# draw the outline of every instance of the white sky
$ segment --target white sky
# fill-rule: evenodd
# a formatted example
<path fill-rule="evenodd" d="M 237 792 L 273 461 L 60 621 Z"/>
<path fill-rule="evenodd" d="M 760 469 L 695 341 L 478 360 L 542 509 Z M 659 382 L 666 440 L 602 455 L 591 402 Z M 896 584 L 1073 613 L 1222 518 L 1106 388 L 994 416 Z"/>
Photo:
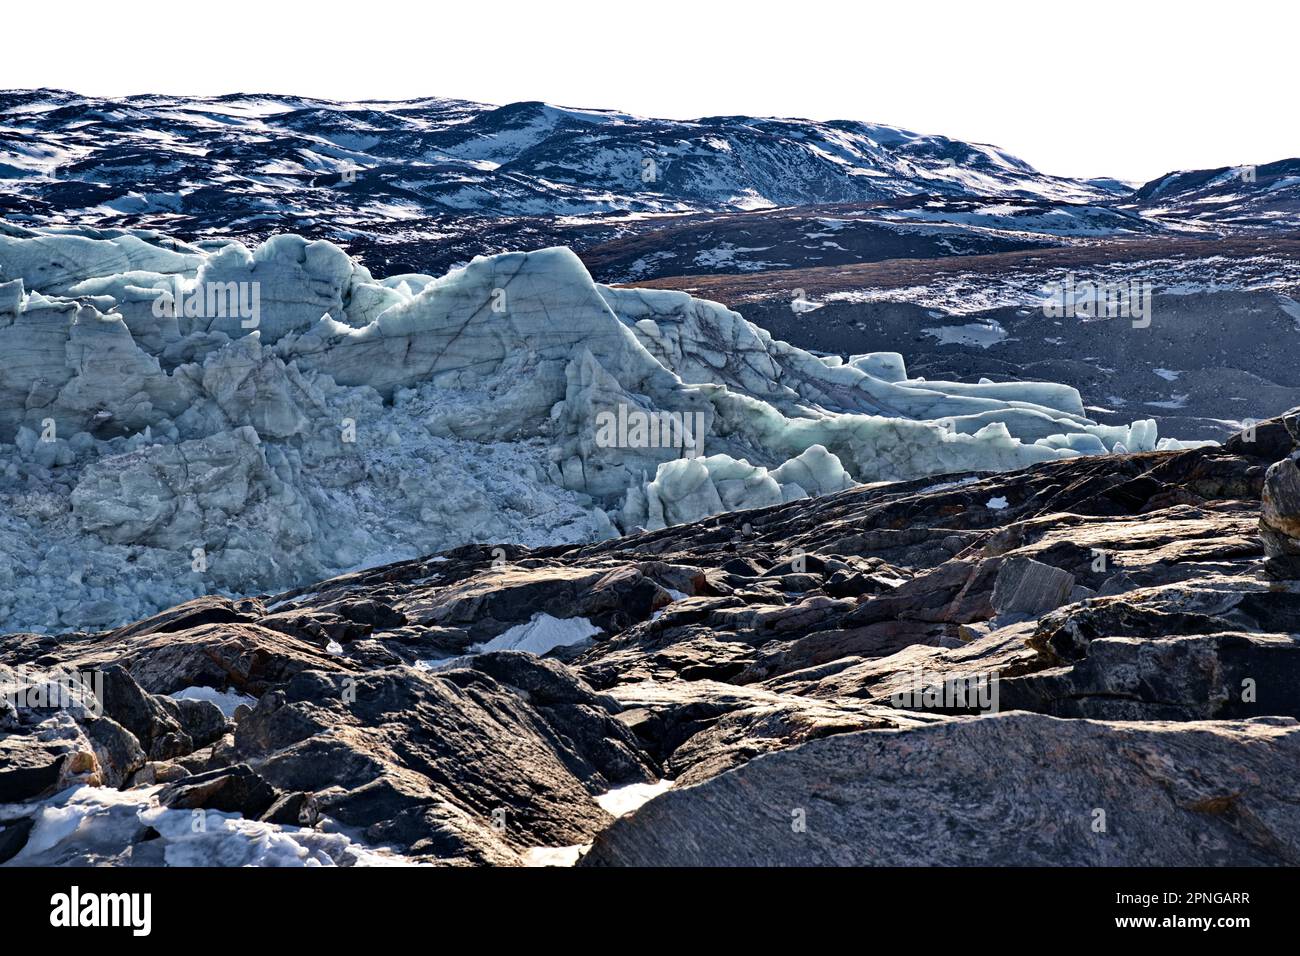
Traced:
<path fill-rule="evenodd" d="M 770 0 L 538 0 L 297 2 L 244 0 L 186 4 L 185 0 L 8 0 L 3 15 L 0 89 L 53 86 L 88 94 L 269 92 L 343 99 L 450 96 L 497 104 L 527 99 L 673 118 L 739 114 L 859 119 L 999 145 L 1048 173 L 1147 180 L 1170 170 L 1262 163 L 1300 155 L 1300 117 L 1296 103 L 1300 4 L 1296 0 L 1224 2 L 1146 0 L 909 2 Z"/>

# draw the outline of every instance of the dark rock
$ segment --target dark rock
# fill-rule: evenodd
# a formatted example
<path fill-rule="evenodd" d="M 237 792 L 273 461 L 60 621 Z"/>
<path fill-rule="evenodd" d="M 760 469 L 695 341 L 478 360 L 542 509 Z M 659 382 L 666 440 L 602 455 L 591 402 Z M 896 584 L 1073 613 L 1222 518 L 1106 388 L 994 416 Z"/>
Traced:
<path fill-rule="evenodd" d="M 1000 682 L 1001 708 L 1031 710 L 1056 716 L 1122 720 L 1196 720 L 1245 718 L 1267 715 L 1300 717 L 1300 639 L 1290 635 L 1230 633 L 1156 638 L 1108 637 L 1091 640 L 1084 661 Z"/>
<path fill-rule="evenodd" d="M 1292 409 L 1282 415 L 1266 421 L 1256 423 L 1253 428 L 1244 429 L 1231 436 L 1224 444 L 1225 449 L 1235 454 L 1264 459 L 1271 462 L 1290 455 L 1300 441 L 1300 409 Z"/>
<path fill-rule="evenodd" d="M 179 722 L 179 712 L 164 704 L 163 700 L 142 690 L 126 669 L 119 665 L 112 665 L 104 669 L 101 701 L 105 714 L 132 733 L 149 759 L 166 759 L 191 753 L 195 743 Z"/>
<path fill-rule="evenodd" d="M 145 765 L 146 756 L 136 736 L 112 719 L 103 717 L 84 719 L 81 724 L 94 749 L 103 785 L 118 788 L 122 787 L 130 777 Z"/>
<path fill-rule="evenodd" d="M 768 577 L 781 578 L 791 575 L 811 575 L 820 581 L 828 571 L 827 560 L 817 554 L 798 554 L 786 558 L 768 568 L 761 576 Z"/>
<path fill-rule="evenodd" d="M 1300 760 L 1300 725 L 1288 717 L 1240 721 L 1144 724 L 1067 721 L 1021 713 L 974 719 L 952 719 L 928 726 L 840 734 L 774 753 L 690 787 L 670 790 L 600 833 L 581 865 L 685 866 L 912 865 L 1071 865 L 1186 866 L 1300 863 L 1300 818 L 1294 812 L 1294 770 Z"/>
<path fill-rule="evenodd" d="M 340 615 L 323 610 L 292 610 L 269 615 L 258 621 L 260 625 L 306 642 L 323 651 L 332 642 L 347 644 L 359 640 L 369 635 L 373 629 L 370 625 L 358 623 Z"/>
<path fill-rule="evenodd" d="M 15 804 L 44 797 L 73 784 L 102 782 L 94 746 L 70 717 L 63 715 L 62 719 L 54 718 L 26 729 L 24 733 L 12 733 L 0 736 L 0 804 Z"/>
<path fill-rule="evenodd" d="M 0 804 L 41 798 L 69 784 L 163 784 L 171 800 L 233 807 L 292 826 L 317 812 L 409 855 L 454 864 L 516 864 L 528 848 L 598 842 L 593 861 L 840 862 L 1187 862 L 1196 838 L 1207 862 L 1290 862 L 1290 823 L 1277 824 L 1283 781 L 1300 771 L 1281 719 L 1299 714 L 1296 640 L 1300 587 L 1259 573 L 1286 558 L 1290 529 L 1289 471 L 1267 467 L 1292 434 L 1280 419 L 1228 447 L 1064 460 L 959 483 L 884 483 L 594 544 L 534 549 L 472 545 L 439 556 L 350 573 L 267 601 L 200 600 L 108 634 L 8 635 L 0 645 L 0 665 L 111 671 L 105 714 L 0 705 Z M 465 656 L 469 648 L 539 614 L 589 618 L 604 633 L 543 661 L 517 651 Z M 595 799 L 610 788 L 668 777 L 679 785 L 617 824 Z M 189 685 L 236 689 L 259 700 L 228 722 L 213 706 L 163 697 Z M 996 678 L 1000 698 L 992 708 L 959 706 L 914 691 Z M 158 843 L 141 837 L 99 860 L 159 862 Z M 1113 841 L 1103 846 L 1075 824 L 1107 806 Z M 811 841 L 786 845 L 791 807 L 806 809 Z M 1259 524 L 1265 495 L 1272 524 Z"/>
<path fill-rule="evenodd" d="M 144 635 L 174 633 L 207 624 L 240 623 L 251 623 L 257 619 L 257 609 L 260 605 L 242 607 L 229 599 L 218 596 L 203 596 L 112 632 L 111 637 L 115 639 L 137 638 Z"/>
<path fill-rule="evenodd" d="M 238 765 L 189 776 L 164 786 L 157 798 L 160 805 L 176 809 L 203 809 L 242 814 L 247 819 L 256 819 L 274 803 L 277 795 L 273 787 L 262 777 L 245 764 Z"/>
<path fill-rule="evenodd" d="M 148 761 L 135 774 L 130 781 L 131 786 L 149 785 L 174 782 L 191 776 L 191 772 L 180 764 L 168 761 Z"/>
<path fill-rule="evenodd" d="M 314 795 L 302 792 L 281 794 L 259 819 L 266 822 L 290 826 L 314 826 L 319 818 L 319 808 Z"/>
<path fill-rule="evenodd" d="M 1030 558 L 1010 558 L 1002 563 L 999 569 L 992 597 L 993 608 L 1000 617 L 1016 616 L 1037 617 L 1066 603 L 1075 584 L 1074 575 Z"/>
<path fill-rule="evenodd" d="M 202 700 L 160 698 L 159 702 L 175 716 L 181 728 L 191 739 L 193 748 L 205 746 L 219 739 L 228 731 L 230 723 L 220 709 L 210 701 Z"/>
<path fill-rule="evenodd" d="M 1259 530 L 1266 556 L 1265 569 L 1270 578 L 1287 580 L 1300 579 L 1300 452 L 1274 463 L 1267 471 L 1262 494 Z"/>
<path fill-rule="evenodd" d="M 206 624 L 180 631 L 145 634 L 121 641 L 112 634 L 87 641 L 69 643 L 58 648 L 58 664 L 79 671 L 91 671 L 118 664 L 126 668 L 142 689 L 153 694 L 168 694 L 191 686 L 232 687 L 255 698 L 305 668 L 348 671 L 353 665 L 301 640 L 255 624 Z"/>
<path fill-rule="evenodd" d="M 995 559 L 978 561 L 953 559 L 928 572 L 911 579 L 884 595 L 870 599 L 843 620 L 846 625 L 863 625 L 902 618 L 933 623 L 947 622 L 958 623 L 987 619 L 993 616 L 992 593 L 1001 560 Z"/>
<path fill-rule="evenodd" d="M 792 574 L 777 576 L 772 579 L 780 590 L 789 593 L 800 594 L 821 588 L 823 580 L 820 576 L 812 574 Z"/>
<path fill-rule="evenodd" d="M 667 775 L 683 787 L 701 781 L 765 753 L 826 736 L 875 728 L 894 728 L 913 725 L 928 719 L 852 700 L 813 700 L 752 687 L 744 688 L 708 680 L 689 682 L 647 682 L 619 686 L 612 695 L 626 708 L 620 719 L 633 729 L 652 754 L 665 765 Z"/>
<path fill-rule="evenodd" d="M 764 572 L 762 566 L 755 560 L 751 558 L 744 558 L 734 557 L 721 563 L 717 568 L 727 574 L 739 577 L 760 577 Z"/>
<path fill-rule="evenodd" d="M 4 863 L 22 850 L 26 843 L 34 824 L 33 818 L 29 816 L 13 819 L 7 819 L 0 821 L 0 864 Z"/>
<path fill-rule="evenodd" d="M 355 678 L 322 672 L 301 673 L 280 690 L 264 696 L 252 713 L 236 725 L 237 752 L 278 788 L 317 794 L 323 815 L 394 838 L 394 820 L 418 818 L 427 808 L 449 804 L 458 807 L 456 819 L 473 830 L 456 844 L 456 855 L 489 845 L 498 853 L 530 846 L 569 845 L 586 841 L 609 820 L 593 796 L 620 784 L 650 780 L 655 774 L 631 732 L 613 717 L 619 705 L 592 692 L 561 665 L 519 652 L 500 652 L 472 658 L 464 667 L 432 673 L 405 667 L 373 671 Z M 499 832 L 493 825 L 504 809 L 508 822 Z"/>
<path fill-rule="evenodd" d="M 388 604 L 374 599 L 361 598 L 342 601 L 335 608 L 337 613 L 348 620 L 372 629 L 387 630 L 403 626 L 408 623 L 406 616 Z"/>

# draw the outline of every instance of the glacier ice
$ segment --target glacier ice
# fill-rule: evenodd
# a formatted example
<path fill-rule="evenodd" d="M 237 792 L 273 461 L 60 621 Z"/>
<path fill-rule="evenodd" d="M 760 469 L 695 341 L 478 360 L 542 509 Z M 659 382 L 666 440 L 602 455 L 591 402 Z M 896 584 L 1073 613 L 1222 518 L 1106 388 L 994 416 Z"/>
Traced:
<path fill-rule="evenodd" d="M 824 358 L 783 343 L 723 306 L 675 291 L 615 288 L 596 284 L 575 254 L 562 247 L 480 258 L 442 277 L 409 274 L 378 279 L 334 244 L 282 234 L 252 249 L 229 239 L 186 244 L 152 231 L 30 229 L 0 222 L 0 631 L 105 628 L 203 593 L 270 594 L 326 575 L 475 542 L 576 543 L 836 491 L 856 484 L 969 471 L 1010 469 L 1072 455 L 1182 447 L 1157 437 L 1154 421 L 1107 427 L 1087 419 L 1077 390 L 1052 383 L 959 383 L 910 379 L 898 352 Z M 212 309 L 223 297 L 253 309 Z"/>

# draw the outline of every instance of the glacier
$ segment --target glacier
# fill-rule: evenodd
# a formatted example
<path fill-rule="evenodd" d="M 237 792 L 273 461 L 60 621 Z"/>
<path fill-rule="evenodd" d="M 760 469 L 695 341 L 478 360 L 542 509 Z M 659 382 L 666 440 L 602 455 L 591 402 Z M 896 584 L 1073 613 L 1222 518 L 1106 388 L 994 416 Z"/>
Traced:
<path fill-rule="evenodd" d="M 183 242 L 150 230 L 28 228 L 0 222 L 0 629 L 42 632 L 107 628 L 205 593 L 271 594 L 333 574 L 473 543 L 565 544 L 591 541 L 878 482 L 963 472 L 1005 470 L 1076 455 L 1177 448 L 1190 444 L 1158 438 L 1153 420 L 1106 426 L 1088 419 L 1076 389 L 1051 383 L 962 383 L 910 379 L 900 353 L 818 356 L 777 340 L 723 305 L 675 292 L 597 285 L 574 252 L 562 247 L 481 257 L 440 277 L 412 274 L 378 278 L 334 243 L 281 234 L 251 249 L 232 238 Z M 599 440 L 599 420 L 615 411 L 624 419 L 698 421 L 699 441 Z"/>

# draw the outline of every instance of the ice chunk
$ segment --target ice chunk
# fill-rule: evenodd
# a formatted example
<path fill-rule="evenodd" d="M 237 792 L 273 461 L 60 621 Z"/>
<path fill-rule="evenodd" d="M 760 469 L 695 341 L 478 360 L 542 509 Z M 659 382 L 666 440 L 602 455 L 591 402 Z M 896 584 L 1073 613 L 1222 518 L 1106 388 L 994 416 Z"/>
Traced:
<path fill-rule="evenodd" d="M 584 643 L 602 631 L 585 618 L 559 619 L 540 611 L 527 622 L 512 627 L 488 641 L 471 647 L 473 653 L 502 650 L 517 650 L 542 655 L 556 648 Z"/>

